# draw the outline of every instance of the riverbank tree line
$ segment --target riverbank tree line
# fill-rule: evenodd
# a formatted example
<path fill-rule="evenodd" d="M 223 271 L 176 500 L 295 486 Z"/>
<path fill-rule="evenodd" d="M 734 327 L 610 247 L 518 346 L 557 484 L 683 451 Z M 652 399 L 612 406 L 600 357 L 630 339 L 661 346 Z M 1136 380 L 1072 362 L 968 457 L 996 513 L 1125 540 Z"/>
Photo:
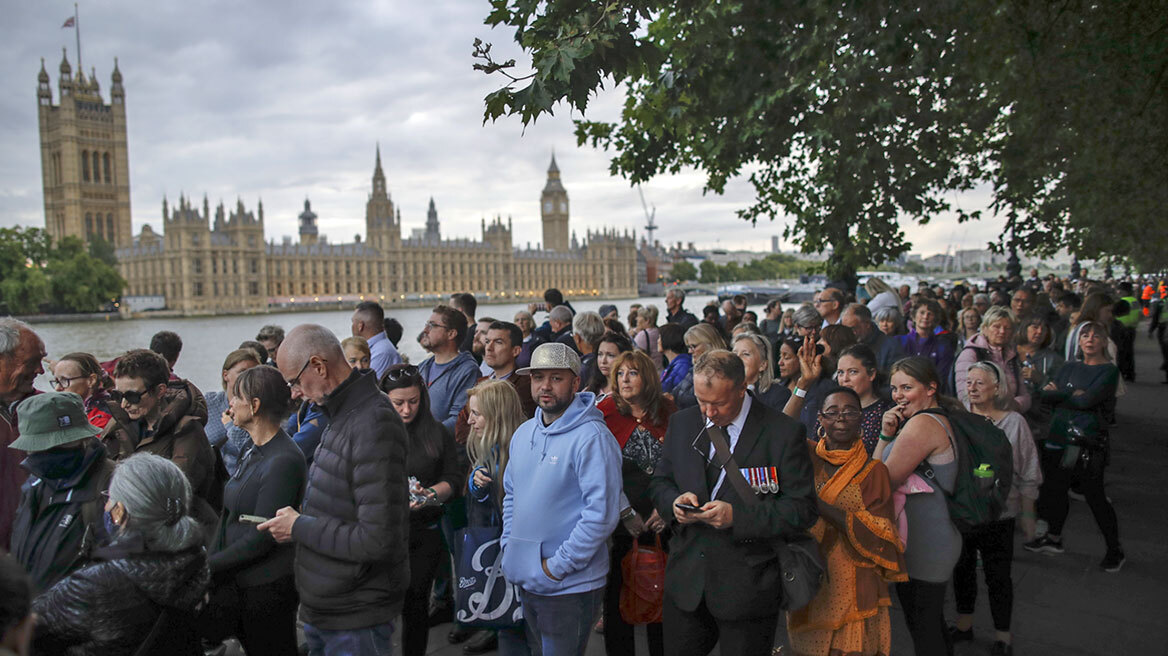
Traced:
<path fill-rule="evenodd" d="M 0 314 L 25 314 L 71 312 L 91 312 L 109 309 L 119 298 L 127 283 L 115 269 L 117 264 L 112 245 L 95 236 L 88 247 L 80 238 L 66 237 L 56 244 L 44 229 L 16 227 L 0 229 Z"/>

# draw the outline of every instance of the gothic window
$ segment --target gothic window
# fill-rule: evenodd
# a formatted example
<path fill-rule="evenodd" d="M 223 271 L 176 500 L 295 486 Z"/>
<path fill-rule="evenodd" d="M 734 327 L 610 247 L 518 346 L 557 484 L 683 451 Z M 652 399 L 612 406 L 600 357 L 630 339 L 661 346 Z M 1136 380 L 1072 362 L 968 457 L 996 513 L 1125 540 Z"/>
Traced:
<path fill-rule="evenodd" d="M 103 172 L 104 182 L 107 184 L 111 183 L 111 162 L 109 152 L 103 154 Z"/>
<path fill-rule="evenodd" d="M 214 275 L 218 274 L 218 260 L 216 259 L 212 259 L 212 274 Z M 216 294 L 218 293 L 216 290 Z"/>
<path fill-rule="evenodd" d="M 253 258 L 249 260 L 250 273 L 254 274 L 258 274 L 258 260 Z"/>
<path fill-rule="evenodd" d="M 106 220 L 107 227 L 106 230 L 106 238 L 109 242 L 113 243 L 115 242 L 114 223 L 114 218 L 112 213 L 107 213 Z"/>
<path fill-rule="evenodd" d="M 254 296 L 259 294 L 259 283 L 255 281 L 248 282 L 249 290 L 249 294 Z"/>
<path fill-rule="evenodd" d="M 193 282 L 193 296 L 199 297 L 203 296 L 203 287 L 202 282 Z"/>
<path fill-rule="evenodd" d="M 192 260 L 192 268 L 194 274 L 202 274 L 203 270 L 202 264 L 202 260 L 198 259 Z"/>
<path fill-rule="evenodd" d="M 100 214 L 96 215 L 96 233 L 98 237 L 105 238 L 104 223 Z"/>
<path fill-rule="evenodd" d="M 88 151 L 82 151 L 82 165 L 83 169 L 82 172 L 83 182 L 89 182 L 90 178 L 90 173 Z"/>
<path fill-rule="evenodd" d="M 94 151 L 92 154 L 92 174 L 93 182 L 97 183 L 101 181 L 99 174 L 99 167 L 100 161 L 98 152 Z"/>
<path fill-rule="evenodd" d="M 91 213 L 86 213 L 85 219 L 86 225 L 86 235 L 87 239 L 92 236 L 94 229 L 92 215 Z"/>

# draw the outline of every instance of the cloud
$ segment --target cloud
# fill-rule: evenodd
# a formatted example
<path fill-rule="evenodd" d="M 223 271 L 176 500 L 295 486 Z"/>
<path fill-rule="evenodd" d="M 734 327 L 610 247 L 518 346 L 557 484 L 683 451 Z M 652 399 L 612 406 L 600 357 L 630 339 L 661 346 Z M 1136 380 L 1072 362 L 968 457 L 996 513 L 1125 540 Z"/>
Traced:
<path fill-rule="evenodd" d="M 525 129 L 515 118 L 482 125 L 482 98 L 501 82 L 472 70 L 471 45 L 475 37 L 494 42 L 497 56 L 520 58 L 509 31 L 485 27 L 486 3 L 319 2 L 249 3 L 227 2 L 151 3 L 112 0 L 81 5 L 81 24 L 86 75 L 94 66 L 107 98 L 114 57 L 118 57 L 126 89 L 134 230 L 149 222 L 158 228 L 162 195 L 208 195 L 213 203 L 241 198 L 250 207 L 263 198 L 268 239 L 294 234 L 304 198 L 311 198 L 322 231 L 335 241 L 349 240 L 363 228 L 364 204 L 369 192 L 375 145 L 380 144 L 390 192 L 402 212 L 405 233 L 424 224 L 428 199 L 434 197 L 446 236 L 478 237 L 481 217 L 512 216 L 517 234 L 539 239 L 539 198 L 550 153 L 555 150 L 572 203 L 572 228 L 578 232 L 609 226 L 642 232 L 645 216 L 636 190 L 610 174 L 605 152 L 576 146 L 569 112 L 561 110 Z M 77 66 L 73 30 L 58 28 L 72 12 L 72 2 L 8 3 L 0 37 L 0 153 L 0 225 L 44 225 L 34 80 L 43 56 L 56 90 L 61 46 L 68 48 L 71 65 Z M 750 226 L 733 215 L 753 198 L 746 180 L 732 180 L 723 196 L 702 194 L 703 175 L 687 171 L 644 184 L 645 200 L 656 207 L 657 238 L 664 242 L 695 242 L 701 247 L 769 249 L 771 236 L 782 233 L 781 222 Z M 998 224 L 987 222 L 954 228 L 953 220 L 940 217 L 927 226 L 910 230 L 919 251 L 936 252 L 947 246 L 977 248 L 997 236 Z M 612 90 L 600 93 L 589 110 L 589 118 L 616 117 L 621 94 Z M 985 205 L 985 193 L 963 196 L 962 203 Z"/>

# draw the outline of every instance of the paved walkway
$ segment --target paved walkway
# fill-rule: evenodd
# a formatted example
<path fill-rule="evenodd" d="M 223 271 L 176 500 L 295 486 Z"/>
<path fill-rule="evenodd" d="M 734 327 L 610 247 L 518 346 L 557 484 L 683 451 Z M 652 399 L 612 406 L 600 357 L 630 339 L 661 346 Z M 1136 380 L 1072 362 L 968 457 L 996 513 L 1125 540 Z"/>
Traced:
<path fill-rule="evenodd" d="M 1033 555 L 1016 545 L 1013 575 L 1015 584 L 1014 629 L 1015 653 L 1019 656 L 1051 656 L 1168 654 L 1168 521 L 1168 485 L 1155 484 L 1168 478 L 1168 385 L 1161 385 L 1160 358 L 1155 344 L 1144 337 L 1142 329 L 1137 346 L 1137 380 L 1118 403 L 1118 425 L 1113 428 L 1113 461 L 1107 472 L 1107 491 L 1117 510 L 1127 562 L 1120 573 L 1108 574 L 1096 567 L 1106 549 L 1086 503 L 1073 501 L 1064 534 L 1066 553 L 1058 556 Z M 975 626 L 976 643 L 959 645 L 956 656 L 988 655 L 993 637 L 987 594 L 982 581 Z M 899 608 L 894 608 L 892 621 L 894 638 L 892 653 L 897 656 L 913 653 Z M 444 656 L 462 654 L 461 647 L 447 644 L 448 624 L 432 629 L 429 653 Z M 595 634 L 587 650 L 588 656 L 604 655 L 602 636 Z M 648 654 L 643 631 L 638 632 L 638 654 Z M 949 592 L 947 616 L 953 618 L 953 597 Z"/>

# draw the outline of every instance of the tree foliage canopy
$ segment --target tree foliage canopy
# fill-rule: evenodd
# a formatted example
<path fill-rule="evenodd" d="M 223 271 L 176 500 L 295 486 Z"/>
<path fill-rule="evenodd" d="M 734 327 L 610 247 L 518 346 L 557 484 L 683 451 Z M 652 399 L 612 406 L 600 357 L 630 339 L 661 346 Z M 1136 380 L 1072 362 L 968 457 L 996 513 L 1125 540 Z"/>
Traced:
<path fill-rule="evenodd" d="M 78 312 L 96 311 L 120 295 L 126 284 L 113 266 L 103 258 L 112 258 L 112 251 L 101 250 L 102 257 L 92 255 L 83 242 L 75 237 L 66 237 L 55 248 L 48 234 L 40 228 L 0 228 L 0 309 L 19 314 L 34 313 L 45 309 Z"/>
<path fill-rule="evenodd" d="M 611 172 L 635 183 L 693 166 L 706 175 L 706 190 L 721 194 L 730 178 L 745 176 L 754 187 L 754 203 L 737 211 L 747 221 L 790 217 L 783 234 L 810 253 L 833 247 L 828 275 L 847 278 L 857 269 L 894 258 L 912 246 L 898 220 L 905 217 L 922 224 L 948 211 L 963 221 L 980 216 L 954 204 L 955 193 L 980 188 L 993 190 L 992 210 L 1008 217 L 1004 238 L 1035 254 L 1047 254 L 1065 247 L 1084 257 L 1123 252 L 1147 263 L 1168 251 L 1168 233 L 1157 225 L 1168 202 L 1168 6 L 1164 0 L 1109 2 L 1025 0 L 1009 3 L 969 0 L 845 2 L 828 0 L 792 2 L 686 0 L 601 2 L 583 0 L 492 0 L 487 24 L 515 27 L 515 40 L 531 58 L 531 75 L 516 74 L 515 61 L 495 62 L 489 45 L 476 40 L 476 69 L 508 77 L 508 83 L 485 98 L 485 121 L 513 114 L 527 124 L 561 103 L 584 114 L 594 93 L 608 84 L 624 85 L 625 101 L 619 122 L 576 121 L 577 140 L 612 151 Z"/>

